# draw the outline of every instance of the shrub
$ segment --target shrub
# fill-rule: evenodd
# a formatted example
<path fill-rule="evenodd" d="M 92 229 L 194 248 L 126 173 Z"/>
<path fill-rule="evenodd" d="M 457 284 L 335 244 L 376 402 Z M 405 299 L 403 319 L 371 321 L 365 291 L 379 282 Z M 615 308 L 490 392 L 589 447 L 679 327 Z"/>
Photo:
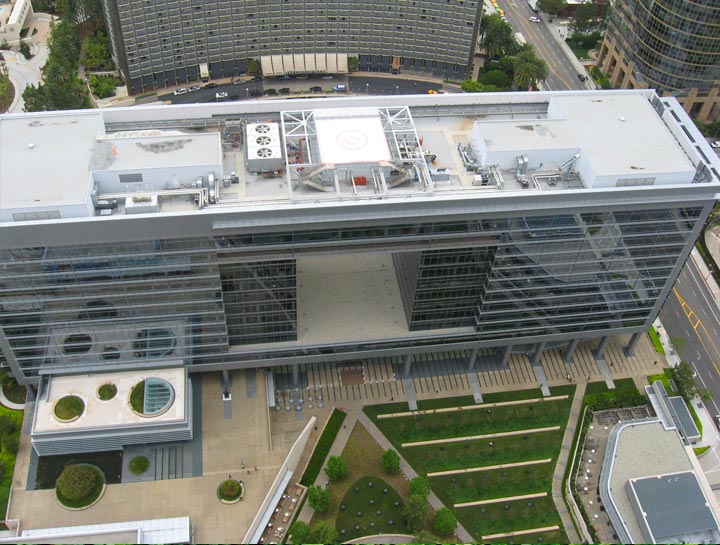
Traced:
<path fill-rule="evenodd" d="M 113 383 L 102 384 L 98 390 L 98 395 L 97 393 L 99 399 L 104 401 L 113 399 L 117 393 L 117 388 Z"/>
<path fill-rule="evenodd" d="M 329 456 L 328 463 L 325 472 L 331 481 L 336 481 L 340 480 L 346 476 L 347 472 L 347 468 L 345 463 L 340 456 Z"/>
<path fill-rule="evenodd" d="M 384 451 L 382 455 L 382 465 L 385 472 L 391 474 L 395 474 L 399 473 L 400 469 L 400 458 L 398 453 L 393 449 L 389 449 Z"/>
<path fill-rule="evenodd" d="M 17 432 L 17 426 L 15 421 L 9 415 L 5 414 L 0 414 L 0 436 L 4 436 L 11 435 Z"/>
<path fill-rule="evenodd" d="M 64 498 L 73 503 L 82 501 L 91 495 L 97 483 L 97 476 L 95 471 L 91 467 L 83 465 L 68 465 L 63 470 L 57 482 L 57 490 Z"/>
<path fill-rule="evenodd" d="M 409 484 L 409 495 L 418 495 L 425 498 L 429 495 L 430 491 L 430 484 L 427 478 L 419 476 L 412 479 Z"/>
<path fill-rule="evenodd" d="M 319 521 L 312 526 L 309 537 L 311 543 L 336 543 L 338 535 L 336 530 L 328 521 Z"/>
<path fill-rule="evenodd" d="M 100 99 L 109 97 L 114 95 L 116 87 L 122 84 L 122 80 L 114 77 L 104 76 L 99 76 L 91 75 L 88 80 L 94 95 Z"/>
<path fill-rule="evenodd" d="M 330 507 L 330 492 L 318 486 L 309 486 L 308 493 L 308 503 L 312 508 L 320 513 L 324 513 L 328 511 Z"/>
<path fill-rule="evenodd" d="M 453 512 L 448 507 L 443 507 L 437 511 L 434 524 L 434 527 L 436 531 L 443 535 L 447 535 L 452 534 L 457 526 L 457 520 Z"/>
<path fill-rule="evenodd" d="M 68 395 L 59 399 L 56 404 L 54 409 L 54 413 L 56 417 L 62 420 L 71 420 L 81 415 L 84 411 L 85 406 L 84 402 L 80 397 L 73 395 Z"/>
<path fill-rule="evenodd" d="M 440 538 L 439 538 L 430 532 L 426 530 L 422 530 L 417 533 L 412 541 L 413 544 L 436 544 L 441 542 Z"/>
<path fill-rule="evenodd" d="M 227 479 L 220 484 L 219 490 L 219 494 L 222 499 L 228 501 L 233 501 L 239 498 L 241 494 L 242 490 L 240 483 L 236 480 L 231 479 Z"/>
<path fill-rule="evenodd" d="M 3 451 L 7 452 L 11 454 L 16 454 L 19 446 L 19 437 L 15 434 L 6 435 L 8 434 L 2 436 L 2 440 L 1 442 Z"/>
<path fill-rule="evenodd" d="M 293 543 L 307 543 L 310 536 L 310 528 L 305 522 L 301 521 L 295 521 L 291 526 L 289 530 L 288 534 L 291 539 Z"/>
<path fill-rule="evenodd" d="M 422 529 L 425 524 L 427 513 L 427 507 L 428 503 L 425 497 L 415 494 L 411 494 L 408 499 L 408 503 L 403 510 L 403 515 L 405 519 L 407 530 L 413 533 Z"/>
<path fill-rule="evenodd" d="M 143 474 L 148 469 L 149 465 L 149 461 L 147 457 L 143 456 L 136 456 L 131 459 L 129 464 L 129 468 L 132 473 L 138 475 Z"/>

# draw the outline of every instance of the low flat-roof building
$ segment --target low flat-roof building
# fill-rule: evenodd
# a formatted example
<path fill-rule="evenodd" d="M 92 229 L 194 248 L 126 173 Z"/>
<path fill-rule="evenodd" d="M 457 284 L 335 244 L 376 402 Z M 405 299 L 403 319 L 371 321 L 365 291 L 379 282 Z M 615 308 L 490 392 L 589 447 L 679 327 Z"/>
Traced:
<path fill-rule="evenodd" d="M 602 502 L 621 543 L 716 543 L 720 538 L 720 509 L 704 474 L 691 448 L 681 438 L 676 428 L 666 426 L 659 418 L 624 422 L 616 426 L 611 432 L 601 472 L 599 489 Z"/>

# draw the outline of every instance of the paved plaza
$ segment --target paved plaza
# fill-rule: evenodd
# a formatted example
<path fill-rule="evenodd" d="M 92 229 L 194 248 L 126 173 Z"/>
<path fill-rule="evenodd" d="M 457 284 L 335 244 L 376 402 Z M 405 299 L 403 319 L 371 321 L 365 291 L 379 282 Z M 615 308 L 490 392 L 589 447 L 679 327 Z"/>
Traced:
<path fill-rule="evenodd" d="M 418 399 L 478 394 L 508 390 L 535 388 L 539 386 L 528 355 L 512 355 L 507 369 L 484 370 L 480 366 L 473 371 L 431 375 L 422 371 L 403 381 L 397 374 L 397 366 L 387 361 L 363 362 L 361 372 L 345 373 L 334 364 L 318 364 L 302 368 L 303 387 L 280 392 L 280 411 L 268 410 L 266 406 L 266 374 L 264 370 L 231 372 L 232 401 L 223 403 L 220 373 L 208 373 L 202 376 L 202 449 L 203 475 L 199 477 L 109 485 L 101 501 L 89 509 L 77 512 L 67 511 L 56 502 L 53 490 L 25 491 L 30 448 L 29 434 L 22 435 L 14 479 L 9 519 L 18 519 L 24 529 L 180 516 L 191 516 L 195 542 L 240 542 L 292 444 L 310 417 L 317 416 L 319 423 L 323 423 L 334 406 L 348 411 L 348 419 L 330 453 L 341 453 L 356 420 L 366 423 L 361 410 L 365 404 L 407 400 L 406 384 Z M 578 384 L 606 379 L 592 354 L 596 341 L 578 346 L 573 365 L 564 363 L 560 351 L 547 350 L 540 361 L 549 386 L 568 384 L 567 374 Z M 663 362 L 645 336 L 637 345 L 635 356 L 626 358 L 621 347 L 628 339 L 613 339 L 606 350 L 605 359 L 613 378 L 640 377 L 659 371 Z M 243 480 L 246 486 L 245 501 L 231 506 L 221 505 L 216 496 L 216 487 L 229 475 Z M 299 467 L 304 466 L 322 428 L 312 433 Z M 351 377 L 350 384 L 342 383 L 342 376 Z M 568 429 L 574 429 L 574 411 Z M 291 371 L 278 369 L 279 376 Z"/>

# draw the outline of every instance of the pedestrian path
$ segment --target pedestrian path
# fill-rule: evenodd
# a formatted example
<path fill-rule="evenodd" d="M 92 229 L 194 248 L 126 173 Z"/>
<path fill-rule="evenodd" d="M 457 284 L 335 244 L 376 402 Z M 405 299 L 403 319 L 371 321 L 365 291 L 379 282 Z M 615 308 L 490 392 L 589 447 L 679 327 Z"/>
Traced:
<path fill-rule="evenodd" d="M 451 438 L 402 443 L 403 448 L 419 446 L 425 446 L 439 444 L 445 444 L 495 438 L 542 433 L 550 431 L 556 431 L 560 429 L 560 426 L 551 426 L 549 427 L 535 428 L 503 432 L 470 436 L 455 437 Z"/>
<path fill-rule="evenodd" d="M 479 404 L 483 403 L 482 393 L 481 393 L 479 381 L 476 373 L 468 373 L 467 376 L 469 385 L 470 385 L 474 398 L 475 402 Z"/>
<path fill-rule="evenodd" d="M 554 472 L 552 486 L 552 497 L 563 524 L 564 529 L 570 543 L 580 543 L 572 518 L 569 513 L 562 494 L 562 485 L 569 458 L 572 451 L 572 443 L 574 438 L 582 408 L 582 401 L 585 394 L 586 382 L 581 382 L 577 386 L 574 396 L 567 425 L 564 432 L 562 444 Z"/>
<path fill-rule="evenodd" d="M 613 380 L 611 371 L 606 360 L 603 358 L 597 359 L 597 363 L 600 370 L 602 374 L 607 386 L 609 390 L 615 389 L 615 385 Z"/>
<path fill-rule="evenodd" d="M 416 411 L 418 408 L 415 392 L 413 381 L 412 379 L 401 379 L 404 387 L 408 402 L 409 409 L 412 411 Z"/>
<path fill-rule="evenodd" d="M 550 396 L 551 394 L 548 385 L 548 381 L 544 370 L 541 364 L 533 365 L 532 366 L 533 371 L 538 382 L 543 396 Z"/>

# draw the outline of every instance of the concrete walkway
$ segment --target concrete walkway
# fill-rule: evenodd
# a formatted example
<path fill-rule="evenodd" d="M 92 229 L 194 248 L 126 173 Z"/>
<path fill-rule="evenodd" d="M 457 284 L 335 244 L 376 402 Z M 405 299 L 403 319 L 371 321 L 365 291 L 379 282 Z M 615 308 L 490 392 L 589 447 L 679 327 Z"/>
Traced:
<path fill-rule="evenodd" d="M 539 403 L 567 399 L 568 395 L 562 395 L 539 398 L 533 398 L 510 401 L 464 406 L 442 408 L 405 412 L 381 414 L 376 417 L 379 419 L 410 417 L 421 415 L 436 414 L 462 411 L 479 410 L 507 406 Z"/>
<path fill-rule="evenodd" d="M 557 510 L 560 516 L 564 529 L 570 543 L 581 543 L 563 497 L 562 485 L 566 469 L 572 449 L 572 443 L 581 413 L 582 405 L 582 401 L 585 394 L 586 383 L 582 382 L 577 385 L 568 421 L 563 438 L 561 449 L 558 458 L 553 477 L 552 488 L 552 496 Z"/>

